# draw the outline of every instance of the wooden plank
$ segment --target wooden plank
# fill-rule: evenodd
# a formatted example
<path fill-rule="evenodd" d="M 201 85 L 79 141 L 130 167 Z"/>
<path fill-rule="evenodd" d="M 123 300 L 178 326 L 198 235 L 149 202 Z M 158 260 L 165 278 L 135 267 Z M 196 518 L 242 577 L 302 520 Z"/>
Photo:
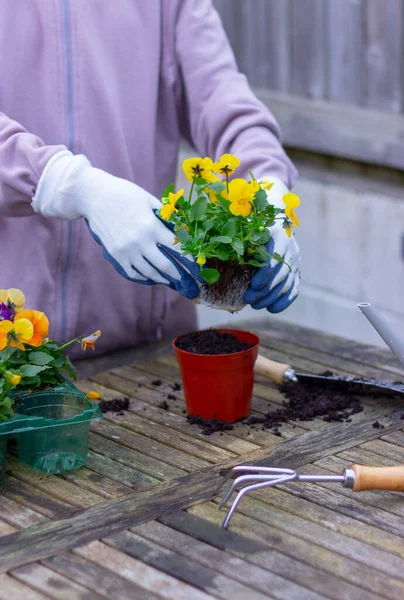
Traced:
<path fill-rule="evenodd" d="M 402 430 L 390 434 L 388 435 L 382 435 L 381 440 L 388 442 L 401 447 L 404 447 L 404 431 Z"/>
<path fill-rule="evenodd" d="M 404 580 L 404 562 L 402 556 L 404 549 L 404 544 L 401 538 L 396 538 L 391 534 L 375 529 L 369 534 L 370 528 L 364 524 L 351 519 L 350 520 L 355 528 L 347 538 L 345 527 L 340 534 L 342 521 L 349 521 L 337 513 L 329 515 L 328 520 L 320 525 L 321 518 L 316 519 L 316 513 L 320 515 L 326 512 L 315 505 L 308 506 L 312 503 L 304 503 L 300 501 L 309 513 L 303 513 L 299 516 L 288 511 L 276 508 L 272 502 L 273 496 L 268 494 L 266 498 L 261 496 L 259 501 L 251 494 L 245 496 L 238 506 L 238 511 L 260 522 L 263 526 L 267 526 L 275 533 L 286 532 L 297 536 L 334 552 L 338 553 L 395 577 Z M 378 537 L 389 537 L 387 542 L 388 550 L 375 546 Z M 366 541 L 355 539 L 351 536 L 359 536 L 361 532 Z M 299 505 L 297 498 L 294 506 Z M 271 503 L 271 510 L 267 505 Z M 392 547 L 394 551 L 394 556 L 391 551 Z M 289 500 L 289 504 L 293 503 Z"/>
<path fill-rule="evenodd" d="M 339 484 L 323 483 L 318 482 L 306 490 L 306 486 L 298 490 L 289 487 L 288 492 L 298 496 L 303 492 L 303 497 L 313 502 L 327 505 L 334 510 L 352 517 L 357 520 L 367 523 L 395 534 L 399 534 L 403 522 L 404 508 L 397 498 L 397 494 L 391 493 L 376 494 L 372 492 L 363 492 L 357 494 Z M 301 473 L 316 474 L 332 474 L 336 472 L 317 465 L 306 465 L 301 469 Z M 339 466 L 348 462 L 337 458 L 334 467 L 338 470 Z M 330 460 L 334 457 L 328 457 L 325 461 Z M 341 467 L 339 471 L 341 473 L 343 469 Z"/>
<path fill-rule="evenodd" d="M 29 508 L 49 518 L 63 518 L 72 514 L 72 508 L 68 503 L 49 496 L 45 492 L 16 479 L 14 477 L 8 476 L 5 480 L 1 491 L 2 495 L 15 501 L 20 504 Z"/>
<path fill-rule="evenodd" d="M 117 462 L 141 471 L 155 480 L 162 480 L 175 478 L 185 474 L 185 471 L 159 461 L 156 459 L 143 454 L 105 437 L 93 434 L 90 434 L 89 448 L 93 451 L 106 456 L 111 459 Z"/>
<path fill-rule="evenodd" d="M 367 109 L 321 100 L 314 100 L 260 89 L 256 89 L 257 96 L 271 109 L 281 126 L 285 145 L 292 147 L 382 166 L 401 169 L 404 163 L 404 146 L 403 142 L 404 116 Z"/>
<path fill-rule="evenodd" d="M 366 104 L 370 107 L 386 111 L 400 112 L 404 105 L 402 93 L 403 89 L 403 52 L 402 43 L 404 16 L 403 0 L 385 0 L 384 6 L 377 0 L 367 0 L 365 4 L 366 12 L 365 18 L 366 28 L 366 63 L 367 77 Z"/>
<path fill-rule="evenodd" d="M 43 564 L 51 569 L 55 572 L 66 576 L 90 590 L 95 590 L 104 598 L 120 600 L 157 600 L 160 596 L 142 588 L 133 581 L 110 570 L 103 564 L 99 564 L 70 552 L 63 552 L 43 561 Z"/>
<path fill-rule="evenodd" d="M 1 497 L 1 518 L 14 527 L 18 528 L 25 528 L 41 522 L 45 520 L 45 516 L 3 495 Z"/>
<path fill-rule="evenodd" d="M 109 499 L 121 497 L 132 492 L 132 488 L 117 482 L 117 481 L 95 472 L 83 466 L 81 469 L 65 473 L 60 477 L 65 480 L 80 486 L 81 487 Z"/>
<path fill-rule="evenodd" d="M 267 587 L 282 598 L 289 597 L 282 586 L 285 579 L 289 581 L 287 589 L 292 595 L 295 589 L 291 587 L 292 582 L 300 587 L 300 598 L 305 598 L 304 590 L 308 589 L 336 600 L 343 598 L 349 598 L 353 600 L 364 600 L 364 598 L 380 597 L 372 594 L 368 596 L 364 590 L 345 581 L 339 577 L 286 555 L 284 545 L 277 549 L 277 538 L 273 535 L 271 547 L 245 532 L 248 527 L 248 520 L 244 517 L 240 517 L 240 523 L 246 523 L 247 528 L 240 529 L 242 534 L 236 533 L 233 525 L 230 531 L 223 529 L 217 525 L 218 512 L 216 507 L 209 503 L 192 507 L 193 512 L 204 511 L 211 508 L 207 519 L 196 516 L 198 515 L 181 511 L 162 517 L 161 522 L 176 530 L 184 533 L 188 536 L 221 550 L 230 556 L 240 558 L 251 566 L 251 574 L 255 572 L 252 565 L 271 574 Z M 255 578 L 260 583 L 266 584 L 267 578 L 261 574 Z M 191 542 L 189 541 L 182 547 L 189 548 Z M 238 572 L 238 565 L 234 571 Z M 305 549 L 310 552 L 310 547 Z"/>
<path fill-rule="evenodd" d="M 7 575 L 0 575 L 0 600 L 45 600 L 47 597 Z"/>
<path fill-rule="evenodd" d="M 288 323 L 272 321 L 270 326 L 261 328 L 256 334 L 260 336 L 261 344 L 266 348 L 277 348 L 281 351 L 286 351 L 288 355 L 300 357 L 307 356 L 315 362 L 335 368 L 339 370 L 366 376 L 375 376 L 381 378 L 389 378 L 390 373 L 395 379 L 402 374 L 402 368 L 391 352 L 355 341 Z M 341 363 L 339 359 L 344 359 Z"/>
<path fill-rule="evenodd" d="M 324 0 L 291 0 L 291 37 L 289 32 L 285 30 L 284 35 L 289 37 L 292 48 L 291 56 L 292 62 L 291 89 L 292 93 L 302 96 L 307 96 L 311 98 L 320 98 L 324 96 L 325 85 L 324 46 Z"/>
<path fill-rule="evenodd" d="M 46 475 L 36 472 L 21 464 L 15 458 L 11 457 L 8 461 L 8 468 L 10 472 L 15 478 L 36 488 L 44 492 L 48 497 L 52 497 L 56 499 L 78 508 L 86 508 L 103 502 L 103 498 L 99 495 L 77 486 L 54 475 Z"/>
<path fill-rule="evenodd" d="M 366 86 L 364 64 L 365 60 L 364 53 L 364 33 L 362 25 L 363 13 L 363 0 L 352 2 L 342 2 L 338 0 L 328 0 L 325 4 L 325 17 L 326 25 L 325 48 L 327 83 L 327 98 L 337 101 L 360 105 L 363 99 L 363 90 Z"/>
<path fill-rule="evenodd" d="M 154 421 L 150 421 L 140 415 L 128 413 L 117 416 L 111 413 L 105 414 L 105 421 L 109 421 L 129 430 L 159 442 L 163 444 L 200 458 L 210 463 L 214 463 L 235 457 L 236 454 L 222 449 L 199 439 L 197 436 L 193 437 L 191 428 L 188 423 L 188 429 L 187 433 L 178 430 L 174 436 L 171 428 Z"/>
<path fill-rule="evenodd" d="M 209 437 L 208 440 L 218 446 L 242 454 L 260 446 L 273 446 L 279 444 L 280 439 L 272 434 L 268 431 L 254 430 L 247 428 L 241 423 L 234 423 L 232 432 L 224 432 L 223 435 L 217 434 Z M 141 387 L 134 391 L 132 383 L 129 379 L 125 379 L 126 372 L 119 375 L 112 373 L 105 373 L 97 376 L 97 381 L 102 382 L 104 385 L 114 389 L 125 395 L 141 400 L 152 406 L 158 406 L 162 400 L 162 396 L 154 390 L 145 387 Z M 183 427 L 189 427 L 184 417 L 184 409 L 182 404 L 171 402 L 169 411 L 179 416 L 179 421 Z M 158 411 L 153 411 L 153 416 L 150 414 L 151 407 L 145 411 L 155 421 L 154 415 L 158 412 L 165 418 L 168 412 L 158 409 Z M 197 426 L 191 426 L 190 429 L 195 435 L 200 431 Z M 251 443 L 253 447 L 248 447 Z"/>
<path fill-rule="evenodd" d="M 213 569 L 222 574 L 264 594 L 270 591 L 271 597 L 283 599 L 286 597 L 290 600 L 299 600 L 303 597 L 307 600 L 318 600 L 325 597 L 293 583 L 239 558 L 233 556 L 215 547 L 215 541 L 211 544 L 202 542 L 181 532 L 156 521 L 152 521 L 138 526 L 132 530 L 136 534 L 164 547 L 208 568 Z M 200 575 L 198 572 L 198 580 Z"/>
<path fill-rule="evenodd" d="M 281 92 L 286 92 L 290 90 L 291 68 L 291 46 L 289 37 L 287 33 L 290 29 L 290 21 L 291 11 L 290 0 L 284 0 L 280 2 L 277 0 L 264 0 L 262 9 L 264 12 L 263 18 L 257 18 L 258 22 L 264 30 L 264 38 L 259 46 L 264 48 L 260 57 L 261 64 L 266 64 L 270 68 L 262 75 L 265 83 L 257 83 L 256 87 L 262 88 L 264 87 Z"/>
<path fill-rule="evenodd" d="M 34 555 L 36 559 L 44 558 L 59 551 L 85 543 L 103 536 L 111 535 L 121 530 L 189 506 L 217 495 L 223 471 L 235 463 L 233 462 L 214 465 L 178 479 L 165 482 L 156 487 L 152 486 L 138 491 L 121 499 L 108 501 L 101 505 L 96 505 L 73 517 L 53 522 L 36 525 L 25 530 L 0 539 L 0 572 L 29 562 Z M 243 462 L 251 464 L 265 464 L 295 468 L 322 458 L 328 454 L 334 454 L 350 448 L 354 445 L 375 439 L 379 433 L 371 425 L 377 412 L 366 417 L 359 423 L 352 423 L 350 428 L 340 424 L 331 424 L 319 430 L 312 431 L 282 443 L 274 449 L 260 449 L 247 454 Z M 385 427 L 384 434 L 402 428 L 402 422 L 398 414 L 394 413 L 388 417 L 380 415 L 379 420 Z"/>
<path fill-rule="evenodd" d="M 157 480 L 121 463 L 119 463 L 107 457 L 90 450 L 86 466 L 96 473 L 100 473 L 111 479 L 119 482 L 122 484 L 135 489 L 156 483 Z"/>
<path fill-rule="evenodd" d="M 76 553 L 113 572 L 152 592 L 156 593 L 160 596 L 172 600 L 210 600 L 212 596 L 194 588 L 194 587 L 176 579 L 130 556 L 125 552 L 121 552 L 101 542 L 93 542 L 93 543 L 75 550 Z"/>
<path fill-rule="evenodd" d="M 404 518 L 404 505 L 397 502 L 397 494 L 393 492 L 384 492 L 382 494 L 371 492 L 360 492 L 360 498 L 361 502 L 373 506 L 380 508 L 385 511 L 399 516 Z M 334 473 L 341 474 L 344 468 L 350 465 L 351 462 L 334 456 L 328 456 L 316 462 L 313 469 L 316 468 L 318 473 Z M 344 495 L 352 495 L 351 491 L 343 488 L 339 485 L 329 484 L 330 489 Z M 363 459 L 362 454 L 360 459 Z"/>
<path fill-rule="evenodd" d="M 247 598 L 251 600 L 264 600 L 269 597 L 273 598 L 272 593 L 265 595 L 231 578 L 225 576 L 213 569 L 211 565 L 206 566 L 200 561 L 196 562 L 187 556 L 179 554 L 155 542 L 128 531 L 125 531 L 106 538 L 104 542 L 132 557 L 139 560 L 163 573 L 206 593 L 211 594 L 218 598 L 241 600 Z"/>
<path fill-rule="evenodd" d="M 360 448 L 376 454 L 377 456 L 376 460 L 379 460 L 379 455 L 388 458 L 396 464 L 402 464 L 404 460 L 404 455 L 403 450 L 399 447 L 386 441 L 378 440 L 378 439 L 371 442 L 366 442 L 360 446 Z M 404 410 L 403 413 L 404 416 Z"/>
<path fill-rule="evenodd" d="M 253 544 L 253 548 L 249 549 L 248 542 L 241 543 L 242 551 L 248 552 L 256 557 L 272 569 L 278 569 L 278 573 L 283 574 L 287 568 L 288 562 L 282 566 L 282 560 L 273 555 L 272 551 L 278 552 L 294 559 L 297 577 L 308 583 L 310 578 L 299 567 L 299 561 L 317 570 L 316 577 L 313 576 L 313 586 L 317 576 L 324 586 L 329 582 L 330 588 L 330 597 L 335 597 L 339 600 L 343 597 L 337 582 L 348 582 L 353 586 L 360 588 L 363 596 L 352 590 L 352 598 L 362 599 L 370 597 L 374 594 L 390 599 L 402 600 L 404 592 L 404 584 L 402 580 L 369 567 L 365 564 L 303 539 L 297 536 L 298 531 L 291 534 L 267 527 L 253 518 L 246 516 L 240 512 L 236 512 L 232 518 L 231 531 L 227 532 L 228 537 L 227 550 L 232 553 L 234 545 L 238 550 L 240 543 L 233 535 L 248 539 Z M 220 526 L 223 516 L 214 503 L 208 502 L 190 507 L 189 512 Z M 260 550 L 254 551 L 260 543 L 264 544 L 271 553 L 260 555 Z M 290 577 L 294 573 L 290 568 Z M 329 578 L 330 573 L 334 578 Z M 351 597 L 348 593 L 347 598 Z"/>
<path fill-rule="evenodd" d="M 94 591 L 90 591 L 86 588 L 69 579 L 65 576 L 37 563 L 32 563 L 11 571 L 14 578 L 39 592 L 56 600 L 101 600 L 106 597 L 100 595 Z"/>
<path fill-rule="evenodd" d="M 248 496 L 271 506 L 270 511 L 274 519 L 277 514 L 280 519 L 284 512 L 290 513 L 289 522 L 298 524 L 302 518 L 313 523 L 312 532 L 318 531 L 319 535 L 329 535 L 320 528 L 326 528 L 342 534 L 347 538 L 352 538 L 380 548 L 404 558 L 404 524 L 401 518 L 376 509 L 362 505 L 358 496 L 341 502 L 341 496 L 329 489 L 307 483 L 297 484 L 292 484 L 261 491 Z M 357 519 L 355 515 L 360 515 L 362 519 Z"/>
<path fill-rule="evenodd" d="M 203 468 L 209 466 L 208 462 L 197 457 L 178 450 L 162 443 L 158 440 L 154 439 L 151 445 L 149 439 L 136 433 L 131 428 L 130 432 L 126 427 L 116 425 L 106 419 L 105 420 L 95 423 L 92 428 L 97 434 L 111 440 L 117 440 L 120 445 L 136 450 L 149 458 L 152 457 L 159 461 L 159 465 L 165 463 L 181 470 L 187 472 Z M 142 467 L 140 462 L 139 468 Z"/>

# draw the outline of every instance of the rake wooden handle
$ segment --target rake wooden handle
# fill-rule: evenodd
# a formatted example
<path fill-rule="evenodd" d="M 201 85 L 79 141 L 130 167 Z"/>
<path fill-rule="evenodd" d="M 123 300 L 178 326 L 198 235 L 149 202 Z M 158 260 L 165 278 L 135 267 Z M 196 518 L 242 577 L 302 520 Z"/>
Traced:
<path fill-rule="evenodd" d="M 357 465 L 353 465 L 351 468 L 355 473 L 355 482 L 353 487 L 353 491 L 375 490 L 394 491 L 404 492 L 404 466 L 382 467 L 373 467 Z"/>
<path fill-rule="evenodd" d="M 255 374 L 263 376 L 271 380 L 275 383 L 279 385 L 284 382 L 284 377 L 285 371 L 293 368 L 289 365 L 285 364 L 274 361 L 267 358 L 261 355 L 258 355 L 255 365 Z"/>

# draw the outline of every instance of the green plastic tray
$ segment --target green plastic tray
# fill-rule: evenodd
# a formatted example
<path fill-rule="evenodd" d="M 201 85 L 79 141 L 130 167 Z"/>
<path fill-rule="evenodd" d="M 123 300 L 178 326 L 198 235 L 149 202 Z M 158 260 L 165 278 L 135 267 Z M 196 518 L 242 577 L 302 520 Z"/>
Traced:
<path fill-rule="evenodd" d="M 18 392 L 19 399 L 15 415 L 8 420 L 0 424 L 0 461 L 1 459 L 1 443 L 4 438 L 4 446 L 7 439 L 13 440 L 19 461 L 35 470 L 50 474 L 60 473 L 79 468 L 87 461 L 90 421 L 102 418 L 102 414 L 97 405 L 91 402 L 72 384 L 68 381 L 52 389 L 40 392 Z"/>

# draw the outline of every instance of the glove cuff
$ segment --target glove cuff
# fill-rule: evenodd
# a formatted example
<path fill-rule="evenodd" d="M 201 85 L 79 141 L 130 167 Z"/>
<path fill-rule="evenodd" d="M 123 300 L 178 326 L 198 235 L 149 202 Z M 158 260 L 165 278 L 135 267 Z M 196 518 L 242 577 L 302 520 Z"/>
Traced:
<path fill-rule="evenodd" d="M 36 193 L 32 201 L 31 205 L 34 211 L 46 217 L 52 217 L 71 220 L 80 218 L 87 215 L 83 204 L 80 192 L 82 186 L 84 174 L 91 165 L 87 158 L 82 155 L 75 155 L 66 149 L 54 155 L 48 162 L 42 174 L 37 187 Z"/>

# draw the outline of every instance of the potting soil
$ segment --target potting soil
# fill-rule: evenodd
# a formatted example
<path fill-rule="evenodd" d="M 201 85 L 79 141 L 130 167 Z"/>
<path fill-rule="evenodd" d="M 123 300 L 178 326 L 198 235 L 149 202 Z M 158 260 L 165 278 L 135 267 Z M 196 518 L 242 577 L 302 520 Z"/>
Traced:
<path fill-rule="evenodd" d="M 189 333 L 180 337 L 175 344 L 178 348 L 191 353 L 215 355 L 224 354 L 230 354 L 240 352 L 251 348 L 252 344 L 238 340 L 236 337 L 229 333 L 220 333 L 218 330 L 212 329 Z"/>
<path fill-rule="evenodd" d="M 102 413 L 115 412 L 119 413 L 129 408 L 129 398 L 126 397 L 122 398 L 117 398 L 107 401 L 100 401 L 98 405 Z"/>
<path fill-rule="evenodd" d="M 271 429 L 273 434 L 281 436 L 279 429 L 283 423 L 289 422 L 310 421 L 317 417 L 321 417 L 326 422 L 351 422 L 351 416 L 364 410 L 358 397 L 348 394 L 339 393 L 334 390 L 326 389 L 321 385 L 306 385 L 302 383 L 297 384 L 290 382 L 280 385 L 279 390 L 287 397 L 282 406 L 263 415 L 254 415 L 239 422 L 254 429 L 258 426 L 264 429 Z M 199 426 L 205 435 L 210 435 L 216 432 L 225 431 L 233 429 L 233 425 L 215 420 L 217 419 L 206 420 L 190 415 L 187 418 L 190 423 Z"/>

